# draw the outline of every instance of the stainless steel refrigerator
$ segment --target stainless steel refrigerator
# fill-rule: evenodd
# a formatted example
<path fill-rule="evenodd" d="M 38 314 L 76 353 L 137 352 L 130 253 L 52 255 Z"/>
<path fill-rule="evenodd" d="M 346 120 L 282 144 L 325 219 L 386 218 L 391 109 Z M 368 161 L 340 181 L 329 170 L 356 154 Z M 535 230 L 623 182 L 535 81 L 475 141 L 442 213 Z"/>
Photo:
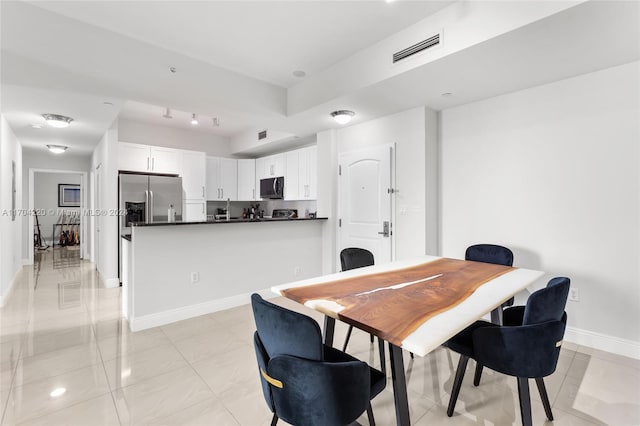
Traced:
<path fill-rule="evenodd" d="M 168 210 L 172 204 L 175 211 L 175 221 L 182 221 L 182 196 L 183 192 L 182 183 L 182 178 L 177 176 L 165 176 L 141 174 L 119 173 L 119 210 L 126 213 L 119 216 L 119 276 L 122 280 L 122 235 L 131 234 L 131 223 L 136 222 L 151 223 L 168 221 Z"/>

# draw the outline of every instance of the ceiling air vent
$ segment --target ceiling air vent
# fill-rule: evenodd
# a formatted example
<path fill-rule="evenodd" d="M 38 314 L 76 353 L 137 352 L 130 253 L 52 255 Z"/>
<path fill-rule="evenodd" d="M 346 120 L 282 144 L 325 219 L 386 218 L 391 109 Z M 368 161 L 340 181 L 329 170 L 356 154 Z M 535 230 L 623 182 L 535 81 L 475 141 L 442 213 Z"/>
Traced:
<path fill-rule="evenodd" d="M 440 44 L 441 40 L 441 36 L 439 33 L 422 41 L 404 49 L 393 54 L 393 63 L 400 61 L 425 50 L 436 46 Z"/>
<path fill-rule="evenodd" d="M 258 132 L 258 140 L 266 139 L 267 137 L 267 130 L 263 130 L 263 131 Z"/>

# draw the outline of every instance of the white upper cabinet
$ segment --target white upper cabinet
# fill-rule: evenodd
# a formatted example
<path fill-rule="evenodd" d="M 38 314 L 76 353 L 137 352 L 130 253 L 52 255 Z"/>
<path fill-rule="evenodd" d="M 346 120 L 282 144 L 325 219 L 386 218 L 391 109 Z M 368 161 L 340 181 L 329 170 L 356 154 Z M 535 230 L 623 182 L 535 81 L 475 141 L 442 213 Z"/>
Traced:
<path fill-rule="evenodd" d="M 256 160 L 252 159 L 237 159 L 238 174 L 238 179 L 237 183 L 238 189 L 237 199 L 240 201 L 255 201 L 260 196 L 256 192 Z"/>
<path fill-rule="evenodd" d="M 263 178 L 284 176 L 284 154 L 276 154 L 267 157 L 263 157 L 264 162 L 265 170 Z"/>
<path fill-rule="evenodd" d="M 317 146 L 312 146 L 298 150 L 299 156 L 299 178 L 298 187 L 299 199 L 317 199 Z"/>
<path fill-rule="evenodd" d="M 179 174 L 181 167 L 181 159 L 180 150 L 175 149 L 122 142 L 118 142 L 118 169 L 128 171 L 149 172 L 158 173 Z"/>
<path fill-rule="evenodd" d="M 189 151 L 182 150 L 182 181 L 185 200 L 205 200 L 206 174 L 206 156 L 205 152 Z"/>
<path fill-rule="evenodd" d="M 237 200 L 238 192 L 238 163 L 236 159 L 232 159 L 216 157 L 207 157 L 206 162 L 206 186 L 207 200 L 225 200 L 229 199 L 233 201 Z"/>
<path fill-rule="evenodd" d="M 284 177 L 284 200 L 296 200 L 300 199 L 299 188 L 299 150 L 285 152 L 284 157 L 285 170 Z"/>
<path fill-rule="evenodd" d="M 260 197 L 260 179 L 266 178 L 265 171 L 265 163 L 264 158 L 256 158 L 255 161 L 255 190 L 256 200 L 262 200 Z"/>

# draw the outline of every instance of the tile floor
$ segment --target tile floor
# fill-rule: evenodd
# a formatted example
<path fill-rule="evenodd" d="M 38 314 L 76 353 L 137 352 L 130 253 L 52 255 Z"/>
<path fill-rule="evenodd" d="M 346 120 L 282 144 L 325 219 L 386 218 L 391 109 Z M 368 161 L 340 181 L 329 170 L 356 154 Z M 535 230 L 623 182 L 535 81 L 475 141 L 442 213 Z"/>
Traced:
<path fill-rule="evenodd" d="M 79 260 L 72 250 L 63 249 L 54 256 L 51 250 L 41 254 L 34 266 L 25 267 L 13 292 L 0 312 L 0 411 L 2 425 L 268 425 L 271 417 L 261 394 L 252 344 L 253 319 L 248 305 L 136 333 L 129 332 L 126 321 L 120 319 L 120 290 L 101 287 L 93 264 Z M 556 373 L 546 380 L 557 425 L 640 425 L 640 361 L 565 343 Z M 444 349 L 439 349 L 425 358 L 405 359 L 412 421 L 414 425 L 501 425 L 520 424 L 515 379 L 485 370 L 481 385 L 476 388 L 469 383 L 473 372 L 467 373 L 454 416 L 449 419 L 445 413 L 458 356 Z M 378 425 L 395 425 L 392 389 L 390 385 L 372 403 Z M 379 364 L 376 349 L 369 344 L 368 334 L 355 331 L 348 351 L 369 363 Z M 534 425 L 547 424 L 543 409 L 533 383 L 531 387 Z M 347 327 L 338 325 L 335 342 L 342 342 Z M 300 311 L 306 309 L 282 299 L 274 300 Z M 305 310 L 320 321 L 320 315 Z M 366 415 L 358 423 L 367 425 Z"/>

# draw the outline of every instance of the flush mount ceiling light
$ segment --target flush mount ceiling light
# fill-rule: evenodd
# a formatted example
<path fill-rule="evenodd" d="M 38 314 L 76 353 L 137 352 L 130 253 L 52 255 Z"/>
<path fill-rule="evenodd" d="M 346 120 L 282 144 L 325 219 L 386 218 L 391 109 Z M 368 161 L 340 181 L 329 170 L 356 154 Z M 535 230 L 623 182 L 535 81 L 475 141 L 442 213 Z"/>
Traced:
<path fill-rule="evenodd" d="M 50 127 L 63 128 L 68 127 L 73 120 L 73 118 L 61 115 L 53 114 L 42 114 L 42 116 Z"/>
<path fill-rule="evenodd" d="M 355 114 L 355 112 L 347 110 L 339 110 L 337 111 L 331 112 L 331 114 L 330 114 L 338 124 L 346 124 L 351 121 L 352 118 Z"/>
<path fill-rule="evenodd" d="M 47 145 L 47 147 L 49 150 L 51 152 L 55 154 L 60 154 L 65 152 L 68 148 L 67 146 L 59 145 Z"/>
<path fill-rule="evenodd" d="M 193 125 L 198 125 L 199 123 L 198 118 L 197 120 L 197 115 L 194 113 L 193 112 L 191 122 L 189 122 Z"/>
<path fill-rule="evenodd" d="M 172 117 L 170 108 L 166 108 L 165 110 L 165 114 L 162 117 L 166 119 L 170 119 L 174 118 Z"/>

